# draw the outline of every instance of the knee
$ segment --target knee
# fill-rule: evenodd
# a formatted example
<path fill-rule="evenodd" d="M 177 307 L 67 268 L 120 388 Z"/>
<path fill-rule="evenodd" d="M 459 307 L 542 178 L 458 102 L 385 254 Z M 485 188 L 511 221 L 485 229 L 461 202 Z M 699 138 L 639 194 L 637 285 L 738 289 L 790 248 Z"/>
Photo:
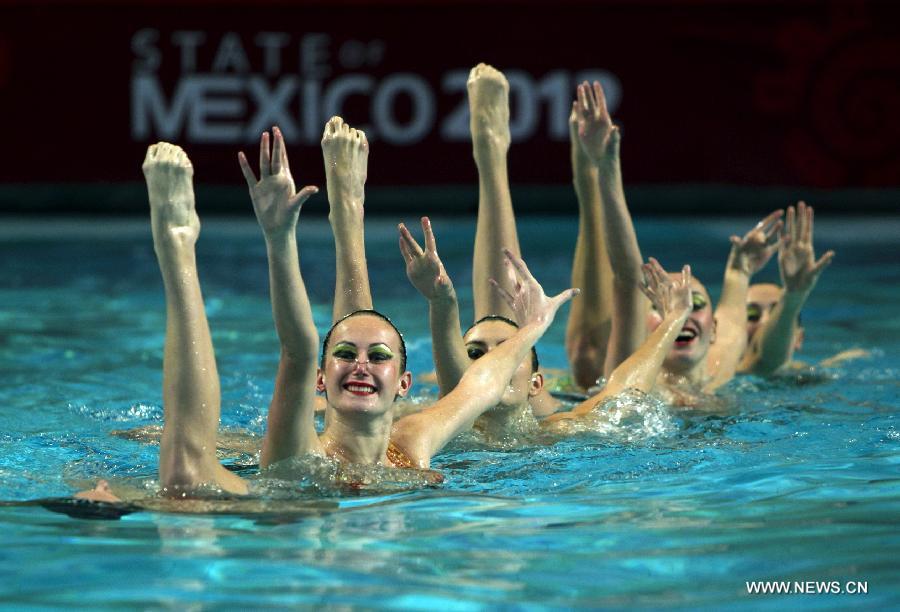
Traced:
<path fill-rule="evenodd" d="M 605 351 L 584 337 L 580 337 L 570 344 L 567 351 L 573 378 L 576 384 L 581 388 L 586 389 L 594 385 L 603 374 L 603 369 L 605 358 Z"/>

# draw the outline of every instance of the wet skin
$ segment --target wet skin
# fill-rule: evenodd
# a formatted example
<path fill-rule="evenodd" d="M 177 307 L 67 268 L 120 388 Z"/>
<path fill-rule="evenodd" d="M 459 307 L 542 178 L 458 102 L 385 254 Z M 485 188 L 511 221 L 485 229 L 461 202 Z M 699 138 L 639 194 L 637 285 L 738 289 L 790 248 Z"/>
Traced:
<path fill-rule="evenodd" d="M 489 352 L 513 335 L 517 330 L 506 322 L 495 320 L 488 320 L 478 324 L 468 331 L 464 337 L 465 346 L 470 359 L 474 360 Z M 542 378 L 537 376 L 532 371 L 532 357 L 530 353 L 519 365 L 505 390 L 500 403 L 495 409 L 511 408 L 520 406 L 538 393 L 542 387 Z"/>
<path fill-rule="evenodd" d="M 317 380 L 317 390 L 325 392 L 330 406 L 339 412 L 377 414 L 382 414 L 390 410 L 397 396 L 406 396 L 411 384 L 410 372 L 400 372 L 400 340 L 394 329 L 384 321 L 374 316 L 361 315 L 352 317 L 340 323 L 334 330 L 327 346 L 324 370 L 320 368 Z"/>
<path fill-rule="evenodd" d="M 692 293 L 693 309 L 672 349 L 666 358 L 663 365 L 664 370 L 676 373 L 686 373 L 702 362 L 707 356 L 710 346 L 715 340 L 715 323 L 711 300 L 704 285 L 694 278 L 692 282 Z M 652 332 L 663 321 L 658 313 L 650 309 L 647 319 L 648 331 Z M 681 275 L 670 273 L 674 280 Z"/>

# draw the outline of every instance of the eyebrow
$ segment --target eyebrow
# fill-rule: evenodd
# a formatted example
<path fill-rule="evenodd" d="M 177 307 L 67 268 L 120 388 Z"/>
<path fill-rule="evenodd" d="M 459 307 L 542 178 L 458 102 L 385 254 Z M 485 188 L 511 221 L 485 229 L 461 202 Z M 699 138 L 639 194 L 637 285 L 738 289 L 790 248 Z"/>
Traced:
<path fill-rule="evenodd" d="M 337 341 L 334 345 L 335 348 L 339 346 L 347 346 L 355 348 L 359 348 L 354 342 L 350 341 Z M 392 348 L 386 343 L 382 342 L 378 342 L 369 345 L 367 350 L 377 347 L 383 347 L 393 352 L 394 352 Z"/>

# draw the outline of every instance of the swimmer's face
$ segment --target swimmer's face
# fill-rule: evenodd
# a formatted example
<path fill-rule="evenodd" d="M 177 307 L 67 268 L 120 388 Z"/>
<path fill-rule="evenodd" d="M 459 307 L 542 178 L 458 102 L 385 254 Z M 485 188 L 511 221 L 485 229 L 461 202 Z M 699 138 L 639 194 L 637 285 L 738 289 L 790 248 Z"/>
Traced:
<path fill-rule="evenodd" d="M 705 287 L 694 277 L 692 283 L 692 298 L 693 308 L 664 364 L 665 369 L 676 372 L 685 372 L 703 361 L 706 357 L 710 346 L 715 340 L 715 324 L 710 297 Z M 648 327 L 651 332 L 662 322 L 659 314 L 652 309 L 648 315 Z M 680 279 L 680 273 L 670 273 L 673 279 Z"/>
<path fill-rule="evenodd" d="M 464 340 L 469 359 L 473 361 L 481 357 L 501 344 L 516 333 L 516 328 L 505 322 L 497 320 L 487 320 L 477 324 L 466 333 Z M 517 407 L 528 401 L 530 397 L 537 395 L 543 385 L 543 378 L 541 374 L 532 371 L 532 356 L 530 352 L 519 365 L 504 392 L 498 407 L 502 408 Z"/>
<path fill-rule="evenodd" d="M 324 368 L 319 369 L 317 379 L 317 390 L 325 392 L 330 406 L 341 412 L 360 412 L 380 414 L 390 410 L 397 396 L 406 396 L 411 385 L 411 374 L 400 370 L 400 339 L 396 331 L 386 322 L 375 316 L 359 315 L 344 320 L 335 327 L 325 351 Z"/>
<path fill-rule="evenodd" d="M 748 343 L 768 321 L 774 308 L 780 300 L 783 292 L 780 286 L 770 283 L 760 283 L 749 286 L 747 297 L 747 321 Z M 798 327 L 794 342 L 794 349 L 798 351 L 802 343 L 803 331 Z"/>

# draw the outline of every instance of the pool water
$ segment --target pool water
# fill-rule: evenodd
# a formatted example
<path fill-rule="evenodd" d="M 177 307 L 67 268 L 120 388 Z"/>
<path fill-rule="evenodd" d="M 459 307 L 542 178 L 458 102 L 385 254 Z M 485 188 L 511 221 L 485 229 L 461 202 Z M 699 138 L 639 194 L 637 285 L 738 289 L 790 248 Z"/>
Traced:
<path fill-rule="evenodd" d="M 900 357 L 900 297 L 899 218 L 817 220 L 817 247 L 838 251 L 803 313 L 807 339 L 800 357 L 811 364 L 845 349 L 864 347 L 872 355 L 837 367 L 771 381 L 741 376 L 723 392 L 735 408 L 727 416 L 671 417 L 671 426 L 643 436 L 590 431 L 553 444 L 498 450 L 465 438 L 454 442 L 433 463 L 447 478 L 442 487 L 328 498 L 336 507 L 301 513 L 189 515 L 142 511 L 114 520 L 79 520 L 35 506 L 0 506 L 0 603 L 11 606 L 254 608 L 311 606 L 461 610 L 484 608 L 657 607 L 831 608 L 900 606 Z M 79 220 L 42 224 L 5 220 L 0 225 L 0 373 L 0 415 L 0 499 L 14 501 L 70 495 L 79 479 L 150 479 L 156 474 L 157 447 L 111 436 L 110 431 L 160 423 L 164 302 L 146 221 Z M 264 247 L 253 220 L 205 222 L 198 248 L 199 267 L 222 380 L 223 424 L 262 434 L 279 351 L 269 308 Z M 414 374 L 432 370 L 426 306 L 405 279 L 394 221 L 369 220 L 367 245 L 376 305 L 404 326 Z M 716 297 L 730 234 L 748 229 L 756 220 L 638 219 L 637 228 L 643 251 L 672 269 L 687 261 Z M 520 236 L 526 260 L 549 293 L 567 287 L 576 224 L 572 218 L 521 218 Z M 320 330 L 328 327 L 334 272 L 333 246 L 326 220 L 301 218 L 301 262 Z M 439 251 L 460 293 L 464 319 L 470 319 L 473 221 L 434 219 Z M 747 581 L 864 582 L 868 593 L 750 595 Z M 565 369 L 564 312 L 538 346 L 543 365 Z M 293 502 L 299 510 L 316 500 L 308 495 Z M 435 391 L 422 382 L 414 390 L 426 395 Z M 760 278 L 778 277 L 774 264 Z"/>

